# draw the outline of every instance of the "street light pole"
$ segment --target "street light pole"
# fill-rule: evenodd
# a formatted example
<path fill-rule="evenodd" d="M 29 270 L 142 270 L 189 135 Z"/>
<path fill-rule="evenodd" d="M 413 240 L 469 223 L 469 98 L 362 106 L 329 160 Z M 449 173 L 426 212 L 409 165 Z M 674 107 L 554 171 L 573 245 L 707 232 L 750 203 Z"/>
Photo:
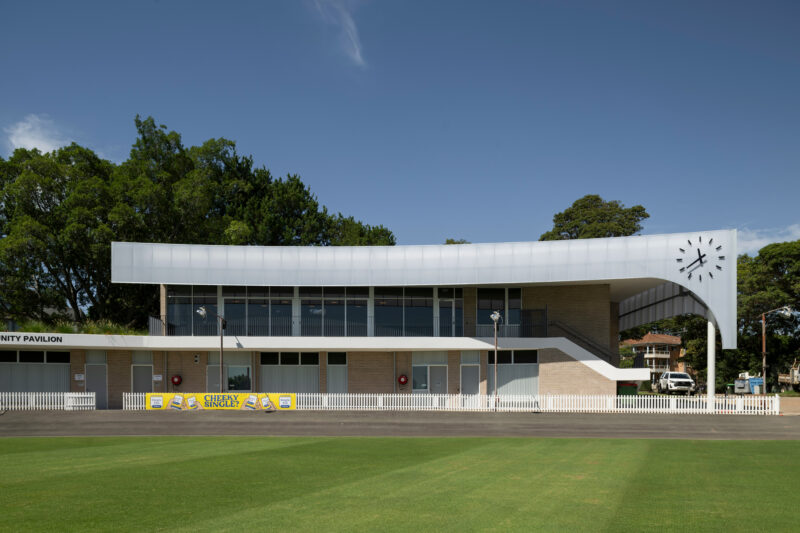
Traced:
<path fill-rule="evenodd" d="M 498 351 L 498 321 L 501 320 L 501 315 L 499 311 L 495 311 L 489 316 L 493 320 L 494 326 L 494 395 L 494 408 L 496 412 L 498 400 L 497 395 L 498 384 L 497 377 Z"/>
<path fill-rule="evenodd" d="M 792 310 L 790 306 L 782 306 L 782 307 L 767 311 L 761 314 L 762 330 L 762 379 L 763 377 L 762 393 L 766 394 L 767 390 L 766 388 L 767 382 L 766 367 L 767 369 L 766 358 L 767 353 L 766 350 L 766 317 L 773 313 L 778 313 L 787 318 L 791 316 Z"/>
<path fill-rule="evenodd" d="M 224 331 L 226 328 L 226 320 L 221 316 L 213 312 L 209 312 L 203 305 L 196 310 L 198 315 L 205 319 L 209 313 L 215 316 L 219 321 L 220 344 L 219 361 L 219 385 L 220 393 L 224 393 L 223 386 L 223 339 Z"/>

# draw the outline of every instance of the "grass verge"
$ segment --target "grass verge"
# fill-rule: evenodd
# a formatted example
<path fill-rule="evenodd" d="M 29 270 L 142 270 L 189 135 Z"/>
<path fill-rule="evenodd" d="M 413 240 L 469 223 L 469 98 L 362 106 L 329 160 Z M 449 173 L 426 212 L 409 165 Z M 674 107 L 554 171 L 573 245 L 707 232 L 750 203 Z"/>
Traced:
<path fill-rule="evenodd" d="M 752 530 L 753 519 L 771 531 L 797 530 L 796 493 L 788 488 L 800 472 L 796 441 L 719 441 L 483 438 L 271 438 L 237 437 L 112 437 L 104 438 L 0 438 L 0 531 L 168 530 L 173 531 L 271 530 L 379 531 L 635 531 Z"/>

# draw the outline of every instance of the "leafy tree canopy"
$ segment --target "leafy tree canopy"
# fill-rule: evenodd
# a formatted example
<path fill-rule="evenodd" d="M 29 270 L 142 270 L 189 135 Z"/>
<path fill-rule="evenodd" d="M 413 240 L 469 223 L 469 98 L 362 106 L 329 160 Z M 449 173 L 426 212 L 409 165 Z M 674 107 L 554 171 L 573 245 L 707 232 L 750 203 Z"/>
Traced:
<path fill-rule="evenodd" d="M 644 207 L 640 205 L 627 208 L 617 200 L 606 201 L 597 195 L 587 195 L 575 201 L 566 211 L 555 214 L 553 218 L 554 225 L 553 229 L 541 235 L 539 241 L 593 238 L 599 238 L 632 235 L 642 230 L 641 221 L 650 217 Z"/>
<path fill-rule="evenodd" d="M 445 242 L 446 245 L 461 244 L 471 244 L 470 242 L 464 239 L 459 239 L 447 238 Z"/>
<path fill-rule="evenodd" d="M 140 327 L 146 324 L 147 314 L 157 308 L 158 290 L 154 287 L 110 283 L 110 242 L 121 241 L 210 244 L 271 245 L 394 245 L 393 232 L 382 226 L 370 226 L 345 215 L 329 213 L 296 174 L 275 179 L 266 168 L 254 168 L 252 157 L 238 154 L 235 142 L 225 139 L 210 139 L 199 146 L 185 147 L 179 134 L 152 120 L 135 117 L 137 135 L 127 160 L 118 165 L 100 158 L 90 149 L 74 144 L 46 154 L 33 150 L 17 149 L 8 160 L 0 159 L 0 311 L 7 318 L 54 321 L 63 318 L 107 320 Z"/>

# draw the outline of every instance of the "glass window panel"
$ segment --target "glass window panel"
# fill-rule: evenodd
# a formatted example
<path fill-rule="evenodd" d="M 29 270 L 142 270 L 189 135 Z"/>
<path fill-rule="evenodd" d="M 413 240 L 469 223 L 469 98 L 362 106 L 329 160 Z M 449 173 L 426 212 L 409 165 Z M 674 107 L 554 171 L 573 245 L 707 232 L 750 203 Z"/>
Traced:
<path fill-rule="evenodd" d="M 169 285 L 167 288 L 167 298 L 191 298 L 192 294 L 192 287 L 189 285 Z"/>
<path fill-rule="evenodd" d="M 246 298 L 246 287 L 242 286 L 223 286 L 222 293 L 223 297 L 230 298 Z"/>
<path fill-rule="evenodd" d="M 252 336 L 270 336 L 269 325 L 269 300 L 260 298 L 255 298 L 247 300 L 247 335 Z"/>
<path fill-rule="evenodd" d="M 459 337 L 463 336 L 463 300 L 457 298 L 454 302 L 454 335 Z"/>
<path fill-rule="evenodd" d="M 521 294 L 521 289 L 517 288 L 508 288 L 508 307 L 506 321 L 507 324 L 520 324 Z"/>
<path fill-rule="evenodd" d="M 301 353 L 301 365 L 319 365 L 319 353 L 315 352 L 310 352 L 306 353 Z"/>
<path fill-rule="evenodd" d="M 217 286 L 202 286 L 198 285 L 193 287 L 193 297 L 196 302 L 198 298 L 210 299 L 214 299 L 216 302 L 217 292 Z"/>
<path fill-rule="evenodd" d="M 477 324 L 494 324 L 490 317 L 493 311 L 498 310 L 505 316 L 505 290 L 501 288 L 478 288 L 477 293 L 478 300 L 477 309 Z"/>
<path fill-rule="evenodd" d="M 537 350 L 514 350 L 514 364 L 534 364 L 538 362 L 538 354 Z"/>
<path fill-rule="evenodd" d="M 414 366 L 412 369 L 412 390 L 428 390 L 428 366 Z"/>
<path fill-rule="evenodd" d="M 270 306 L 270 326 L 271 330 L 270 334 L 273 336 L 292 336 L 292 304 L 291 300 L 285 299 L 271 299 Z"/>
<path fill-rule="evenodd" d="M 168 335 L 175 335 L 188 336 L 192 334 L 193 312 L 193 308 L 191 298 L 176 297 L 167 300 L 167 323 Z"/>
<path fill-rule="evenodd" d="M 463 289 L 461 288 L 456 288 L 455 291 L 455 297 L 458 298 L 463 298 Z"/>
<path fill-rule="evenodd" d="M 247 300 L 243 298 L 237 298 L 235 299 L 225 299 L 224 313 L 227 325 L 226 334 L 231 335 L 242 336 L 247 335 L 247 322 L 246 318 L 247 304 Z"/>
<path fill-rule="evenodd" d="M 446 337 L 453 336 L 453 300 L 439 300 L 439 336 Z"/>
<path fill-rule="evenodd" d="M 19 362 L 24 363 L 44 363 L 44 351 L 19 351 Z"/>
<path fill-rule="evenodd" d="M 323 334 L 326 336 L 343 336 L 346 334 L 345 327 L 345 309 L 344 300 L 330 300 L 326 299 L 324 302 L 324 315 Z"/>
<path fill-rule="evenodd" d="M 346 336 L 367 336 L 367 318 L 368 300 L 347 300 L 347 327 Z"/>
<path fill-rule="evenodd" d="M 294 295 L 294 287 L 270 287 L 270 297 L 275 298 L 275 297 L 286 298 L 292 298 Z"/>
<path fill-rule="evenodd" d="M 432 298 L 433 296 L 432 288 L 420 287 L 407 287 L 405 290 L 405 298 Z"/>
<path fill-rule="evenodd" d="M 438 288 L 438 297 L 441 298 L 453 298 L 454 296 L 454 289 L 450 288 Z"/>
<path fill-rule="evenodd" d="M 311 298 L 322 298 L 322 287 L 299 287 L 299 297 L 304 298 L 310 297 Z"/>
<path fill-rule="evenodd" d="M 347 365 L 347 356 L 346 352 L 329 352 L 327 359 L 328 365 Z"/>
<path fill-rule="evenodd" d="M 301 336 L 318 336 L 322 335 L 322 325 L 323 309 L 321 300 L 301 300 Z"/>
<path fill-rule="evenodd" d="M 193 334 L 196 336 L 202 336 L 219 335 L 219 321 L 217 317 L 218 311 L 216 304 L 216 300 L 206 299 L 198 302 L 196 297 L 195 302 L 195 310 L 202 305 L 206 310 L 206 318 L 195 312 L 193 315 L 194 324 Z"/>
<path fill-rule="evenodd" d="M 247 288 L 247 298 L 269 298 L 269 287 L 261 286 L 251 286 Z"/>
<path fill-rule="evenodd" d="M 87 350 L 85 356 L 86 364 L 106 364 L 106 352 L 99 350 Z"/>
<path fill-rule="evenodd" d="M 498 350 L 498 364 L 512 364 L 512 352 L 509 350 Z M 488 352 L 488 364 L 493 365 L 494 363 L 494 350 Z"/>
<path fill-rule="evenodd" d="M 374 305 L 375 333 L 376 336 L 403 336 L 403 302 L 402 298 L 396 297 L 376 297 Z"/>
<path fill-rule="evenodd" d="M 401 298 L 403 295 L 403 287 L 375 287 L 374 294 L 376 299 L 381 298 Z"/>
<path fill-rule="evenodd" d="M 346 292 L 347 298 L 369 298 L 369 287 L 347 287 Z"/>
<path fill-rule="evenodd" d="M 153 356 L 152 352 L 137 352 L 132 353 L 132 364 L 153 364 Z M 52 352 L 48 352 L 47 358 L 49 362 L 51 357 Z"/>
<path fill-rule="evenodd" d="M 433 336 L 433 302 L 432 298 L 426 298 L 416 297 L 414 298 L 407 298 L 405 302 L 405 336 Z"/>
<path fill-rule="evenodd" d="M 300 354 L 297 352 L 280 352 L 280 365 L 299 365 L 299 358 Z"/>
<path fill-rule="evenodd" d="M 248 366 L 227 366 L 228 386 L 228 391 L 251 391 L 250 367 Z"/>
<path fill-rule="evenodd" d="M 270 352 L 261 352 L 260 357 L 260 363 L 263 365 L 279 365 L 279 354 Z"/>
<path fill-rule="evenodd" d="M 324 287 L 323 291 L 323 295 L 326 299 L 329 298 L 343 299 L 345 296 L 345 287 Z"/>
<path fill-rule="evenodd" d="M 9 350 L 2 350 L 0 353 L 0 362 L 6 363 L 10 363 L 17 362 L 17 352 Z"/>

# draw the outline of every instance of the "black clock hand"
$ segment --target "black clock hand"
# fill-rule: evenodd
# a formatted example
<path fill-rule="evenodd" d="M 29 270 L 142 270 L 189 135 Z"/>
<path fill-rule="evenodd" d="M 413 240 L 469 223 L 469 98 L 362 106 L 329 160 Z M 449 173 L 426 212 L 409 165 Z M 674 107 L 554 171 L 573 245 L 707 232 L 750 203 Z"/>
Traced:
<path fill-rule="evenodd" d="M 702 260 L 699 258 L 695 260 L 687 265 L 685 268 L 689 268 L 690 267 L 694 264 Z"/>
<path fill-rule="evenodd" d="M 698 261 L 700 261 L 701 266 L 704 262 L 703 261 L 703 258 L 707 255 L 705 254 L 701 254 L 701 252 L 698 248 Z"/>

